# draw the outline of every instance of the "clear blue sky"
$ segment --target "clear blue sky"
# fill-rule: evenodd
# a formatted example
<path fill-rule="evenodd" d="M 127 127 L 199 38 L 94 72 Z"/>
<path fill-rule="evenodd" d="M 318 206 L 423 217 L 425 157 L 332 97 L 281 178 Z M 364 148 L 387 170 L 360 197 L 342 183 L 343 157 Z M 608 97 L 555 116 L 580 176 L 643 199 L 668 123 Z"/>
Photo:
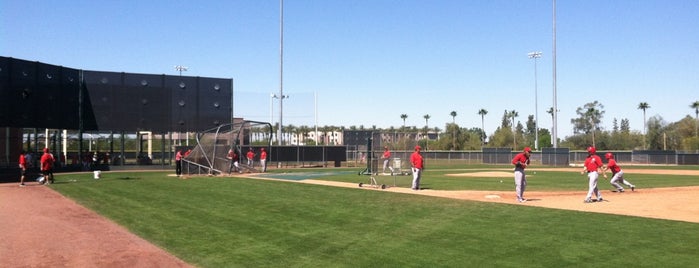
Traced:
<path fill-rule="evenodd" d="M 504 110 L 517 110 L 521 123 L 535 113 L 534 61 L 526 56 L 528 52 L 541 51 L 544 56 L 538 60 L 538 115 L 541 128 L 551 128 L 552 120 L 546 112 L 553 102 L 552 0 L 437 0 L 285 0 L 284 5 L 284 48 L 283 91 L 291 97 L 284 102 L 284 124 L 314 126 L 316 114 L 318 125 L 402 127 L 401 114 L 407 114 L 406 126 L 425 126 L 424 115 L 430 114 L 429 126 L 443 128 L 452 121 L 450 111 L 457 111 L 456 123 L 463 127 L 481 127 L 480 108 L 487 109 L 485 128 L 489 135 L 499 126 Z M 183 75 L 234 78 L 235 116 L 258 121 L 270 121 L 270 93 L 280 94 L 280 6 L 278 0 L 178 1 L 69 1 L 1 0 L 0 5 L 0 55 L 88 70 L 165 74 L 176 75 L 175 64 L 190 67 Z M 636 108 L 640 102 L 650 103 L 647 117 L 658 115 L 668 122 L 675 122 L 695 112 L 688 106 L 699 98 L 699 1 L 693 0 L 558 0 L 557 5 L 557 78 L 559 139 L 572 134 L 571 118 L 576 118 L 575 109 L 598 99 L 604 106 L 603 128 L 612 129 L 612 119 L 629 119 L 632 129 L 641 132 L 643 127 L 642 111 Z M 278 120 L 278 104 L 273 104 L 274 121 Z"/>

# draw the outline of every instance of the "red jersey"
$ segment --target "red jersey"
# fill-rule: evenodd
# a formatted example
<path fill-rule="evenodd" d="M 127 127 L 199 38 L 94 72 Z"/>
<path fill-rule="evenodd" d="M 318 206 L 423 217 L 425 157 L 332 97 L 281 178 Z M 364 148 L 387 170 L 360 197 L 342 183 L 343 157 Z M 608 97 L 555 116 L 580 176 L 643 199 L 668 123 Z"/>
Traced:
<path fill-rule="evenodd" d="M 597 155 L 591 155 L 586 158 L 584 165 L 588 173 L 589 172 L 598 171 L 598 168 L 601 168 L 603 165 L 601 158 Z"/>
<path fill-rule="evenodd" d="M 248 151 L 246 156 L 247 156 L 248 159 L 253 159 L 255 155 L 255 153 L 251 150 L 249 151 Z"/>
<path fill-rule="evenodd" d="M 239 161 L 238 156 L 233 150 L 229 150 L 227 157 L 228 158 L 235 162 L 235 161 Z"/>
<path fill-rule="evenodd" d="M 619 165 L 616 163 L 615 159 L 612 158 L 608 160 L 607 168 L 612 171 L 613 174 L 615 174 L 622 170 L 621 169 Z"/>
<path fill-rule="evenodd" d="M 524 169 L 530 162 L 529 157 L 526 156 L 524 152 L 523 152 L 516 155 L 515 156 L 512 160 L 512 164 L 516 166 L 517 167 Z"/>
<path fill-rule="evenodd" d="M 383 158 L 385 159 L 389 159 L 391 156 L 391 154 L 389 150 L 385 150 L 383 154 Z"/>
<path fill-rule="evenodd" d="M 261 160 L 266 160 L 267 156 L 267 153 L 264 149 L 262 152 L 261 150 L 260 159 Z"/>
<path fill-rule="evenodd" d="M 413 152 L 410 158 L 411 163 L 414 168 L 423 169 L 423 159 L 422 154 L 421 156 L 419 152 Z"/>
<path fill-rule="evenodd" d="M 53 166 L 54 160 L 54 158 L 52 154 L 48 153 L 44 153 L 41 158 L 40 161 L 41 165 L 41 169 L 42 171 L 47 170 L 51 170 Z"/>
<path fill-rule="evenodd" d="M 24 154 L 20 154 L 19 157 L 19 164 L 20 168 L 24 168 L 23 169 L 26 167 L 26 158 Z"/>
<path fill-rule="evenodd" d="M 175 158 L 176 161 L 181 161 L 182 157 L 182 155 L 181 150 L 179 151 L 177 151 Z"/>

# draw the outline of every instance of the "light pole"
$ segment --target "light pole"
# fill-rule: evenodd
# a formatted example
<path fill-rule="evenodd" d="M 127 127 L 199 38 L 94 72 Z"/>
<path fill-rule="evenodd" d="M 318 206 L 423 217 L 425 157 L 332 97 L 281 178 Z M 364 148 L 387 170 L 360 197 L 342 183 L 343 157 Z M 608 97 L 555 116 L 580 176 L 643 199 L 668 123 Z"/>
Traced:
<path fill-rule="evenodd" d="M 175 65 L 177 66 L 174 66 L 175 70 L 179 71 L 179 75 L 182 76 L 182 71 L 188 71 L 188 67 L 179 65 Z"/>
<path fill-rule="evenodd" d="M 281 123 L 282 125 L 282 119 L 281 121 L 282 115 L 280 111 L 279 127 L 278 128 L 277 138 L 278 140 L 278 145 L 282 145 L 282 128 Z M 289 95 L 281 95 L 271 94 L 271 103 L 273 99 L 279 99 L 280 101 L 280 110 L 281 108 L 281 103 L 283 99 L 288 99 L 289 97 Z M 271 104 L 270 107 L 271 115 L 273 112 L 272 103 L 269 104 Z M 272 117 L 271 120 L 273 119 Z"/>
<path fill-rule="evenodd" d="M 530 52 L 529 54 L 528 52 L 528 56 L 531 60 L 533 57 L 535 64 L 535 150 L 539 150 L 538 126 L 538 89 L 537 82 L 537 59 L 541 57 L 542 56 L 542 52 Z"/>
<path fill-rule="evenodd" d="M 558 108 L 557 105 L 557 91 L 556 76 L 557 78 L 556 69 L 556 0 L 553 0 L 553 39 L 553 47 L 552 51 L 553 67 L 553 123 L 553 131 L 552 135 L 553 143 L 553 148 L 558 148 L 557 135 Z"/>
<path fill-rule="evenodd" d="M 283 113 L 283 101 L 284 97 L 283 90 L 283 0 L 280 0 L 280 45 L 280 72 L 279 97 L 280 101 L 279 106 L 279 116 L 278 139 L 278 145 L 282 146 L 282 141 L 281 134 L 282 136 Z"/>

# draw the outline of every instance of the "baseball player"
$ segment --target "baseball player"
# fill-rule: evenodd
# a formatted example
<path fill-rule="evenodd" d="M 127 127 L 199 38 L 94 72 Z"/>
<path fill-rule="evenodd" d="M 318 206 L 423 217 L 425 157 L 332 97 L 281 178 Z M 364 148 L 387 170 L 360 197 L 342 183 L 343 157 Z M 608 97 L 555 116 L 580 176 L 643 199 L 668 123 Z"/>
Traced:
<path fill-rule="evenodd" d="M 622 183 L 630 187 L 633 192 L 635 189 L 635 185 L 631 184 L 629 181 L 625 180 L 623 176 L 624 174 L 623 170 L 622 170 L 615 160 L 613 154 L 610 152 L 608 152 L 604 155 L 608 162 L 606 166 L 602 167 L 606 178 L 606 171 L 610 169 L 613 175 L 610 182 L 617 190 L 617 192 L 624 192 L 624 188 L 619 184 Z"/>
<path fill-rule="evenodd" d="M 260 160 L 262 168 L 262 172 L 266 172 L 267 166 L 267 162 L 266 164 L 267 158 L 267 153 L 265 148 L 261 148 L 260 156 Z"/>
<path fill-rule="evenodd" d="M 525 147 L 523 151 L 515 156 L 512 160 L 512 164 L 515 165 L 514 175 L 515 189 L 518 202 L 522 203 L 527 201 L 523 196 L 527 184 L 526 180 L 526 176 L 524 170 L 530 163 L 530 156 L 532 151 L 530 147 Z"/>
<path fill-rule="evenodd" d="M 422 171 L 424 168 L 424 160 L 421 154 L 420 153 L 421 148 L 419 145 L 414 148 L 414 153 L 411 154 L 410 161 L 411 162 L 413 178 L 411 190 L 419 190 L 420 188 L 420 184 Z"/>
<path fill-rule="evenodd" d="M 383 173 L 386 173 L 386 169 L 389 168 L 391 171 L 391 175 L 393 172 L 393 168 L 389 166 L 390 156 L 391 158 L 391 153 L 386 145 L 384 148 L 384 152 L 382 156 L 383 160 Z"/>
<path fill-rule="evenodd" d="M 19 160 L 20 176 L 21 174 L 20 181 L 20 187 L 24 187 L 25 186 L 24 181 L 26 176 L 27 170 L 27 163 L 24 150 L 23 152 L 22 150 L 19 156 Z"/>
<path fill-rule="evenodd" d="M 581 174 L 587 174 L 589 181 L 589 187 L 587 195 L 584 201 L 585 203 L 589 203 L 593 202 L 591 198 L 594 192 L 598 202 L 604 201 L 597 186 L 599 174 L 604 170 L 602 170 L 603 164 L 601 159 L 596 153 L 596 148 L 591 146 L 587 148 L 588 156 L 585 161 Z M 603 174 L 606 179 L 606 174 Z"/>
<path fill-rule="evenodd" d="M 249 148 L 249 149 L 246 155 L 247 161 L 247 165 L 251 167 L 252 169 L 254 166 L 254 158 L 256 154 L 255 153 L 252 148 Z"/>
<path fill-rule="evenodd" d="M 242 169 L 240 168 L 239 161 L 239 157 L 235 150 L 231 148 L 228 152 L 227 157 L 230 160 L 229 173 L 230 174 L 235 171 L 236 172 L 242 173 Z"/>
<path fill-rule="evenodd" d="M 41 158 L 40 160 L 41 166 L 41 171 L 44 176 L 45 179 L 44 184 L 46 185 L 50 184 L 54 182 L 53 175 L 53 167 L 55 160 L 53 156 L 50 152 L 48 148 L 44 148 L 44 153 Z"/>

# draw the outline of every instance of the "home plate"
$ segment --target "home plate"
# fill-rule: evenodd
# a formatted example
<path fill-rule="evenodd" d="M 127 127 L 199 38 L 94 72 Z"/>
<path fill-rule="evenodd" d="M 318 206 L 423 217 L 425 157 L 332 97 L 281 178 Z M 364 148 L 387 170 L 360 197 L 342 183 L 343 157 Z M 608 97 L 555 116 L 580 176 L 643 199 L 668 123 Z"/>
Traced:
<path fill-rule="evenodd" d="M 486 195 L 485 198 L 488 199 L 498 199 L 501 197 L 498 195 Z"/>

